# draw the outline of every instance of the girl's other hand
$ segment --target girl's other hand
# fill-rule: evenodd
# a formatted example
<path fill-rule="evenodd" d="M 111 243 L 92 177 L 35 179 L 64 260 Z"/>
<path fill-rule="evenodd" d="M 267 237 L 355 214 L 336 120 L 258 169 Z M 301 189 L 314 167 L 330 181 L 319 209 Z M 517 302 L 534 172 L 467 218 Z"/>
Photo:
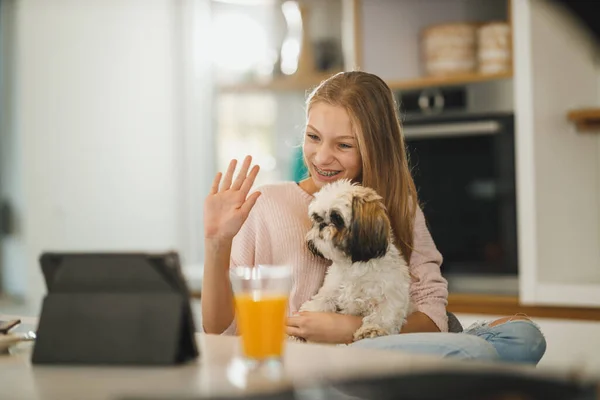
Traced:
<path fill-rule="evenodd" d="M 300 312 L 292 315 L 287 321 L 286 333 L 291 336 L 302 338 L 310 342 L 337 344 L 348 344 L 353 342 L 354 333 L 362 324 L 362 317 L 333 313 L 307 312 Z"/>
<path fill-rule="evenodd" d="M 222 240 L 229 241 L 238 233 L 259 196 L 261 192 L 256 192 L 248 197 L 249 192 L 259 171 L 259 166 L 255 164 L 249 173 L 252 158 L 247 156 L 234 182 L 233 176 L 238 160 L 232 160 L 222 181 L 222 172 L 217 173 L 209 194 L 205 200 L 204 207 L 204 222 L 205 238 L 209 240 Z"/>

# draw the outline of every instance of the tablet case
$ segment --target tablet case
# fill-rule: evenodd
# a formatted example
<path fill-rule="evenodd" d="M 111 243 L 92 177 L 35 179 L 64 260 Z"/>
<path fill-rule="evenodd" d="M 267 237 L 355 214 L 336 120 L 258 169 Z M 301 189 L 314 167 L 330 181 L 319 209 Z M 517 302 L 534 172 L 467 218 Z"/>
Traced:
<path fill-rule="evenodd" d="M 195 327 L 189 301 L 189 292 L 181 271 L 178 254 L 174 252 L 159 254 L 131 253 L 48 253 L 41 254 L 40 261 L 48 292 L 43 301 L 32 359 L 33 364 L 165 365 L 182 363 L 197 357 L 199 353 L 195 341 Z"/>

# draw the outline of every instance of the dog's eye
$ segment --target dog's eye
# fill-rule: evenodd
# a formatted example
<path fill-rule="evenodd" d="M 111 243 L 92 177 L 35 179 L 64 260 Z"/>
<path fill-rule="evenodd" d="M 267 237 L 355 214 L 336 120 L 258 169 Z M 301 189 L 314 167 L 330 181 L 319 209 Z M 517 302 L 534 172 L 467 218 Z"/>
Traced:
<path fill-rule="evenodd" d="M 316 223 L 320 223 L 323 222 L 323 218 L 318 215 L 319 214 L 314 213 L 312 214 L 312 218 Z"/>
<path fill-rule="evenodd" d="M 342 217 L 338 211 L 335 210 L 331 212 L 330 217 L 331 222 L 335 225 L 335 227 L 339 229 L 344 227 L 344 221 Z"/>

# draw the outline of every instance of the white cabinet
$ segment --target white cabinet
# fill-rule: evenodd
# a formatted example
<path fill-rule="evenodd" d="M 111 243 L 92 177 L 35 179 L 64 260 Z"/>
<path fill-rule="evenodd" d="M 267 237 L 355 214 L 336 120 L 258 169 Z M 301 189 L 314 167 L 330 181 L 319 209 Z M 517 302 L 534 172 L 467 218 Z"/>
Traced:
<path fill-rule="evenodd" d="M 553 3 L 539 0 L 514 0 L 512 10 L 513 29 L 514 85 L 516 124 L 516 155 L 517 173 L 520 300 L 526 304 L 535 304 L 585 306 L 600 306 L 600 148 L 598 135 L 578 133 L 566 119 L 567 112 L 572 109 L 597 105 L 600 99 L 598 87 L 598 71 L 594 56 L 597 50 L 576 21 Z"/>

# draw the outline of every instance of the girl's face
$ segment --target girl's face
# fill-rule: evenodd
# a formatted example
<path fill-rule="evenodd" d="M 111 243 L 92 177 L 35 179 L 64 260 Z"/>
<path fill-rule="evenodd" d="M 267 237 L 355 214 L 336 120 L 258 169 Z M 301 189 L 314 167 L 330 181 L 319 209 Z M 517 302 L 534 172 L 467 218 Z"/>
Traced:
<path fill-rule="evenodd" d="M 313 182 L 318 190 L 326 184 L 342 178 L 354 180 L 360 176 L 362 168 L 361 159 L 355 135 L 352 128 L 349 116 L 344 108 L 323 103 L 317 103 L 312 106 L 308 116 L 303 148 L 304 157 Z"/>

